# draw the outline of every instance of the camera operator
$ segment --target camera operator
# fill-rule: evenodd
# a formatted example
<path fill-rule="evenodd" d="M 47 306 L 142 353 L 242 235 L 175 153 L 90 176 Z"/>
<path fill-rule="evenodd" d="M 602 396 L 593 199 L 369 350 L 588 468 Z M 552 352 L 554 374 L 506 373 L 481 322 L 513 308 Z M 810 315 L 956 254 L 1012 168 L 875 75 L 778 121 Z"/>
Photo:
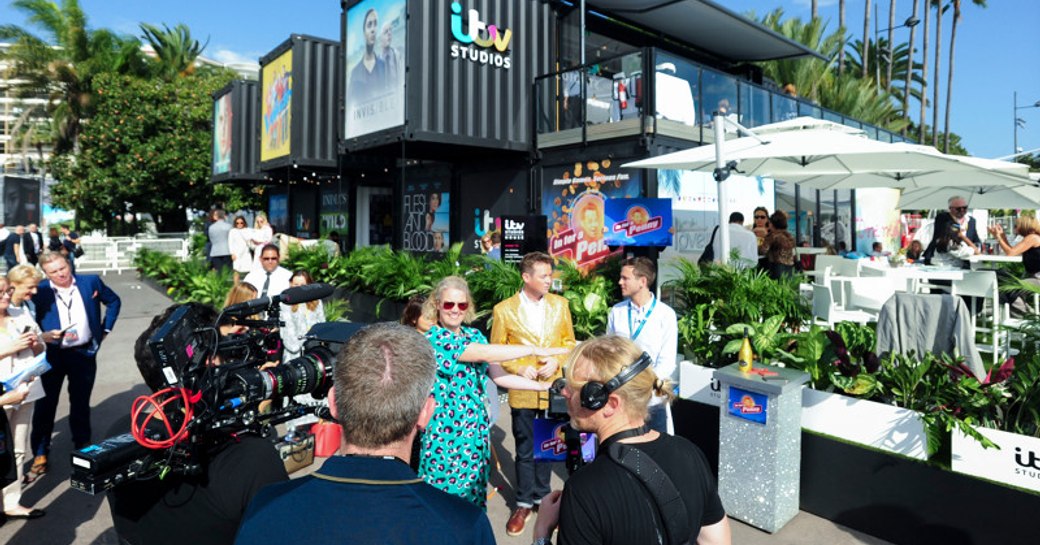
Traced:
<path fill-rule="evenodd" d="M 573 473 L 562 492 L 556 491 L 543 501 L 535 526 L 535 545 L 546 545 L 554 527 L 559 526 L 558 544 L 642 545 L 696 542 L 700 545 L 730 544 L 730 527 L 717 492 L 717 485 L 702 451 L 685 439 L 644 428 L 651 394 L 666 395 L 668 384 L 656 377 L 648 355 L 627 338 L 606 335 L 581 344 L 571 354 L 566 369 L 566 385 L 564 389 L 572 426 L 582 431 L 596 433 L 600 440 L 596 460 Z M 669 487 L 675 501 L 663 502 L 660 498 L 668 496 Z"/>
<path fill-rule="evenodd" d="M 334 373 L 336 415 L 343 427 L 343 455 L 329 458 L 318 471 L 297 480 L 264 488 L 250 505 L 235 543 L 248 545 L 299 543 L 313 545 L 328 543 L 463 544 L 495 544 L 489 521 L 481 509 L 464 500 L 437 489 L 419 479 L 409 465 L 412 444 L 419 429 L 427 426 L 436 407 L 431 393 L 437 365 L 431 343 L 412 328 L 395 323 L 381 323 L 366 327 L 354 335 L 337 357 Z"/>
<path fill-rule="evenodd" d="M 289 479 L 272 442 L 245 432 L 228 438 L 226 442 L 201 455 L 202 472 L 197 475 L 185 475 L 174 472 L 162 478 L 132 481 L 117 486 L 108 492 L 115 529 L 123 544 L 231 544 L 250 499 L 264 486 Z M 137 340 L 135 346 L 135 360 L 146 385 L 154 392 L 165 388 L 163 374 L 148 345 L 148 340 L 180 305 L 173 305 L 153 320 L 150 326 Z M 190 303 L 197 308 L 208 324 L 213 322 L 217 316 L 211 307 Z M 128 416 L 108 431 L 110 436 L 128 432 L 130 428 Z"/>

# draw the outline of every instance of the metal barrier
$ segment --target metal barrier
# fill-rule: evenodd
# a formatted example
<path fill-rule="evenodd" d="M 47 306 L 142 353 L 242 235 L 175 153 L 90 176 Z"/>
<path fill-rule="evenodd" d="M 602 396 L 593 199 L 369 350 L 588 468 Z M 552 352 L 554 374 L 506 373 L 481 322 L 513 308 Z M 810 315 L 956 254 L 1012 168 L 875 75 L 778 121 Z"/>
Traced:
<path fill-rule="evenodd" d="M 99 272 L 103 275 L 110 271 L 119 273 L 126 269 L 133 269 L 133 260 L 140 249 L 146 249 L 163 253 L 183 260 L 188 259 L 190 238 L 156 238 L 142 239 L 126 237 L 112 237 L 104 239 L 90 240 L 85 239 L 80 243 L 84 252 L 83 256 L 76 258 L 76 272 Z"/>

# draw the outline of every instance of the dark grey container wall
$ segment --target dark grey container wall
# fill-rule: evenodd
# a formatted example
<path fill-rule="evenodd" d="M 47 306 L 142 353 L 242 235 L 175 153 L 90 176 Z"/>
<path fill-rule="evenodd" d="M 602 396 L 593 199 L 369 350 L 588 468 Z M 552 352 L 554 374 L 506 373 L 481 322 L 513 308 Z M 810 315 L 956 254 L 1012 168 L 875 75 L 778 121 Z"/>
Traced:
<path fill-rule="evenodd" d="M 292 91 L 290 139 L 290 151 L 288 155 L 270 160 L 260 165 L 263 170 L 294 165 L 302 167 L 335 167 L 337 163 L 338 126 L 337 122 L 342 82 L 342 62 L 339 42 L 305 35 L 294 35 L 260 59 L 262 79 L 263 66 L 276 59 L 289 48 L 293 50 L 292 71 Z M 257 145 L 259 151 L 260 88 L 258 83 L 257 114 Z"/>
<path fill-rule="evenodd" d="M 478 146 L 505 150 L 528 151 L 531 145 L 532 131 L 531 96 L 535 76 L 551 71 L 551 33 L 555 19 L 548 4 L 541 0 L 460 0 L 464 16 L 469 9 L 477 9 L 485 22 L 501 25 L 514 31 L 509 50 L 512 66 L 508 70 L 451 56 L 451 6 L 452 0 L 410 0 L 409 7 L 408 79 L 406 115 L 409 139 Z"/>
<path fill-rule="evenodd" d="M 258 180 L 263 178 L 259 170 L 259 118 L 258 83 L 253 81 L 236 80 L 213 94 L 214 102 L 228 93 L 231 93 L 232 113 L 233 117 L 231 159 L 229 172 L 210 175 L 213 183 L 241 180 Z M 216 124 L 215 118 L 213 124 L 214 128 Z M 217 138 L 214 130 L 213 137 Z"/>

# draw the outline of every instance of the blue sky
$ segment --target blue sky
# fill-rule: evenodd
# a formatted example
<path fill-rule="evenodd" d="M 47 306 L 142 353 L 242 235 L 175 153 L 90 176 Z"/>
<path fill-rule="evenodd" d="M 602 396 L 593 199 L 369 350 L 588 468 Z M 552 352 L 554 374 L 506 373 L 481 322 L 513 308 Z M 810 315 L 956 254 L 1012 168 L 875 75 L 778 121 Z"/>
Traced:
<path fill-rule="evenodd" d="M 951 126 L 972 154 L 985 157 L 995 157 L 1012 153 L 1013 127 L 1012 104 L 1014 91 L 1019 91 L 1019 105 L 1040 102 L 1040 55 L 1040 3 L 1033 0 L 989 0 L 985 9 L 972 5 L 971 0 L 964 0 L 964 17 L 959 28 Z M 138 22 L 169 25 L 184 22 L 201 41 L 210 40 L 204 55 L 224 61 L 243 59 L 256 60 L 295 32 L 333 39 L 339 38 L 340 1 L 334 0 L 298 0 L 294 2 L 265 0 L 151 0 L 80 0 L 92 26 L 139 35 Z M 810 0 L 779 1 L 771 0 L 715 0 L 740 14 L 752 10 L 761 14 L 781 6 L 787 14 L 807 19 L 810 11 Z M 1019 147 L 1026 149 L 1040 148 L 1040 107 L 1017 111 L 1027 124 L 1019 132 Z M 848 26 L 858 34 L 862 32 L 863 1 L 847 1 Z M 836 28 L 838 17 L 837 0 L 820 0 L 820 14 Z M 21 14 L 12 10 L 7 0 L 0 0 L 0 21 L 25 24 Z M 909 17 L 912 0 L 897 0 L 897 24 Z M 888 2 L 882 1 L 879 7 L 884 29 L 887 24 Z M 943 25 L 944 41 L 948 43 L 951 24 L 948 16 Z M 907 29 L 898 29 L 896 41 L 904 41 L 909 38 Z M 945 104 L 945 68 L 940 103 Z M 922 28 L 918 26 L 918 48 Z M 944 54 L 943 67 L 949 62 Z"/>

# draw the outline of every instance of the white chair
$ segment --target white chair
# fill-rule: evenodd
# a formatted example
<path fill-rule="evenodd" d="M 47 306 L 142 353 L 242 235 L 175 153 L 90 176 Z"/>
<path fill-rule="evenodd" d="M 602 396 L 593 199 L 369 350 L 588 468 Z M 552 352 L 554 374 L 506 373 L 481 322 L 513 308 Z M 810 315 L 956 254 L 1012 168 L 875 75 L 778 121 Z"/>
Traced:
<path fill-rule="evenodd" d="M 848 291 L 845 308 L 847 310 L 860 310 L 878 314 L 886 301 L 894 295 L 897 290 L 895 282 L 899 280 L 887 277 L 857 277 L 847 281 Z"/>
<path fill-rule="evenodd" d="M 1001 331 L 1004 341 L 1004 351 L 1008 356 L 1017 355 L 1018 351 L 1012 347 L 1012 342 L 1016 339 L 1024 344 L 1024 337 L 1019 331 L 1026 325 L 1026 320 L 1012 317 L 1010 303 L 1005 303 L 1002 307 L 1002 319 L 1000 323 Z M 1031 306 L 1030 310 L 1033 316 L 1040 316 L 1040 294 L 1036 293 L 1032 293 L 1030 298 Z"/>
<path fill-rule="evenodd" d="M 819 255 L 816 259 L 815 268 L 817 271 L 822 270 L 826 267 L 830 267 L 834 275 L 852 277 L 860 275 L 860 260 L 856 259 L 848 259 L 838 256 Z"/>
<path fill-rule="evenodd" d="M 953 280 L 951 286 L 951 295 L 971 297 L 969 308 L 971 315 L 971 322 L 975 332 L 989 333 L 992 341 L 983 345 L 979 345 L 980 349 L 984 347 L 991 349 L 993 354 L 993 363 L 997 363 L 1000 355 L 998 335 L 1001 324 L 1001 307 L 999 300 L 997 277 L 995 271 L 965 271 L 963 279 L 959 280 Z M 992 310 L 988 317 L 992 324 L 992 328 L 978 327 L 978 318 L 980 314 L 987 316 L 987 308 Z M 981 308 L 978 306 L 981 298 Z"/>
<path fill-rule="evenodd" d="M 877 320 L 877 315 L 859 310 L 846 310 L 839 308 L 835 305 L 830 286 L 825 284 L 823 285 L 813 284 L 813 295 L 812 304 L 814 323 L 825 325 L 832 328 L 836 322 L 849 321 L 861 324 Z"/>

